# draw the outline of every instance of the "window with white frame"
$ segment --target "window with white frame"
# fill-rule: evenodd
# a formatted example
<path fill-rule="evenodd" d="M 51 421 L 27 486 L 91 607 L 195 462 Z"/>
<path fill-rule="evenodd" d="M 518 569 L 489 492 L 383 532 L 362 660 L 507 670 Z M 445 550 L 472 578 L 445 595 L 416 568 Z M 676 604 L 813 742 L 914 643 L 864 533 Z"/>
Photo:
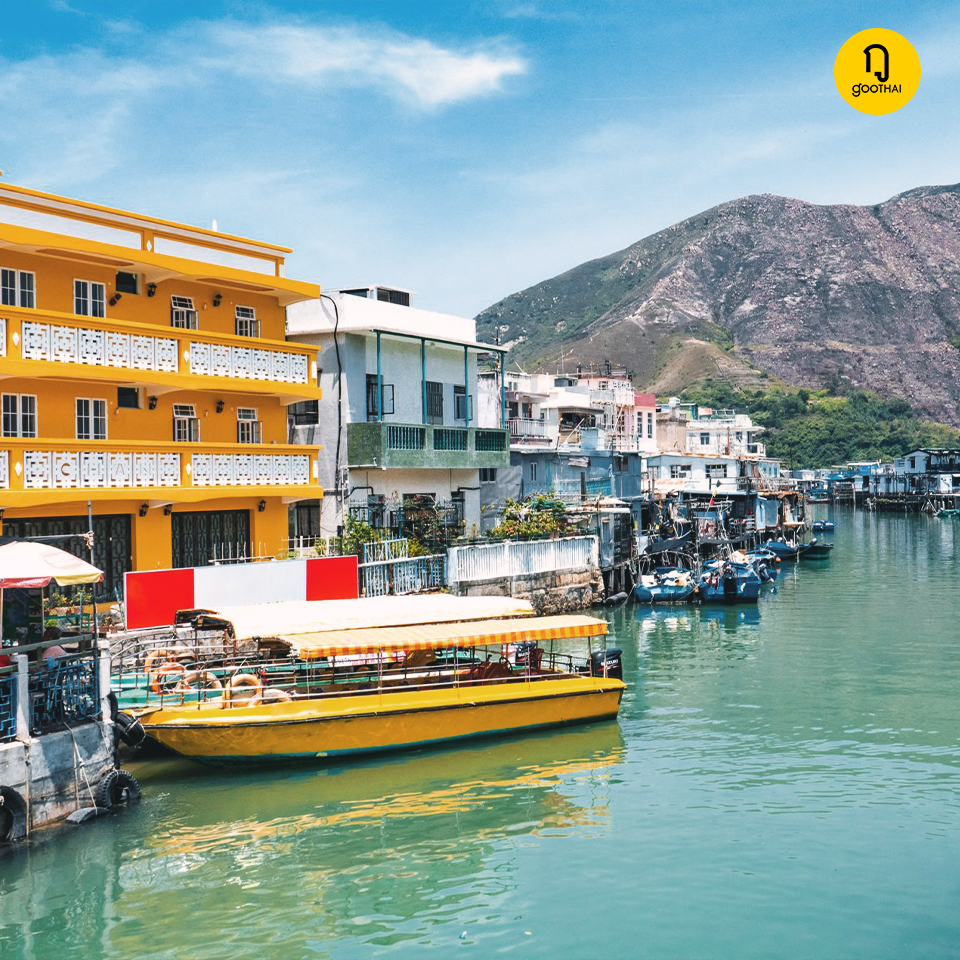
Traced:
<path fill-rule="evenodd" d="M 256 318 L 255 309 L 251 307 L 241 306 L 237 306 L 235 311 L 236 319 L 236 336 L 260 338 L 260 321 Z"/>
<path fill-rule="evenodd" d="M 83 280 L 74 280 L 74 313 L 78 315 L 105 318 L 105 285 L 101 283 Z"/>
<path fill-rule="evenodd" d="M 2 394 L 2 436 L 7 437 L 21 437 L 34 438 L 38 436 L 37 429 L 37 399 L 35 395 Z"/>
<path fill-rule="evenodd" d="M 186 329 L 198 329 L 198 314 L 194 307 L 194 302 L 192 297 L 173 295 L 171 299 L 171 327 Z"/>
<path fill-rule="evenodd" d="M 709 432 L 700 432 L 700 446 L 710 445 L 710 436 Z"/>
<path fill-rule="evenodd" d="M 35 274 L 32 272 L 6 268 L 0 268 L 0 304 L 8 306 L 17 306 L 29 308 L 36 308 L 35 296 L 36 284 Z"/>
<path fill-rule="evenodd" d="M 727 477 L 727 464 L 709 464 L 705 466 L 705 471 L 707 479 L 722 479 Z"/>
<path fill-rule="evenodd" d="M 194 404 L 173 404 L 173 440 L 179 442 L 198 442 L 200 438 L 200 428 Z"/>
<path fill-rule="evenodd" d="M 262 424 L 257 417 L 257 409 L 240 407 L 237 412 L 238 422 L 238 443 L 262 443 Z"/>
<path fill-rule="evenodd" d="M 690 464 L 672 464 L 670 467 L 670 478 L 673 479 L 689 478 L 691 476 L 692 468 Z"/>
<path fill-rule="evenodd" d="M 80 440 L 107 440 L 107 426 L 106 401 L 102 399 L 76 398 L 76 438 Z"/>

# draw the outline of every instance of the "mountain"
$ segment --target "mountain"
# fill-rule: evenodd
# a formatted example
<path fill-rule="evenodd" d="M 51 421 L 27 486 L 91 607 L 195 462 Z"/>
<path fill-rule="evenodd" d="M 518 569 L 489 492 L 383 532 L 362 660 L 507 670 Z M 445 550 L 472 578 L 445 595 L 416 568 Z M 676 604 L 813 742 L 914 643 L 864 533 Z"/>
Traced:
<path fill-rule="evenodd" d="M 710 376 L 752 387 L 771 384 L 771 377 L 799 387 L 841 389 L 849 386 L 907 400 L 921 416 L 960 426 L 960 185 L 917 187 L 874 206 L 821 205 L 770 195 L 749 196 L 717 206 L 605 257 L 581 265 L 500 301 L 477 316 L 480 339 L 513 344 L 510 359 L 529 368 L 601 364 L 607 359 L 632 371 L 639 387 L 670 393 Z"/>

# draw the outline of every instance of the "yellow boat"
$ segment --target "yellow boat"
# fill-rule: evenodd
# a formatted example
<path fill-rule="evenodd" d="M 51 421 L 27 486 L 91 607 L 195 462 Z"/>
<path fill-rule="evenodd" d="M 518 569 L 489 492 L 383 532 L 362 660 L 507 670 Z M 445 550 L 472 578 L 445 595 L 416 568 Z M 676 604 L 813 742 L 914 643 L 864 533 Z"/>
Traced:
<path fill-rule="evenodd" d="M 234 668 L 229 676 L 198 668 L 193 674 L 195 700 L 146 710 L 139 718 L 147 735 L 184 756 L 206 763 L 235 763 L 319 759 L 386 751 L 616 718 L 624 689 L 619 650 L 592 649 L 594 639 L 606 635 L 607 622 L 586 616 L 481 620 L 276 634 L 276 639 L 290 645 L 296 656 L 278 665 Z M 588 640 L 587 654 L 554 651 L 554 640 Z M 207 672 L 215 682 L 203 683 Z"/>

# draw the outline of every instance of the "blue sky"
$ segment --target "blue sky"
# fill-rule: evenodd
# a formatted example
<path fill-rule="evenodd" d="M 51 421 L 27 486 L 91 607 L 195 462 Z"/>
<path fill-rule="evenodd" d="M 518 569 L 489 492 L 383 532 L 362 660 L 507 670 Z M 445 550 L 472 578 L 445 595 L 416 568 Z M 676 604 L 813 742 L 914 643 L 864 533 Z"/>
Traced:
<path fill-rule="evenodd" d="M 619 248 L 718 203 L 752 193 L 777 193 L 817 203 L 875 203 L 916 185 L 960 182 L 956 87 L 960 68 L 960 3 L 810 2 L 459 2 L 108 2 L 5 0 L 0 21 L 0 168 L 9 182 L 208 227 L 294 247 L 286 275 L 334 286 L 376 282 L 415 289 L 422 307 L 468 316 L 519 289 Z M 859 114 L 840 98 L 833 81 L 833 58 L 849 35 L 872 26 L 897 30 L 914 43 L 924 75 L 912 103 L 888 117 Z"/>

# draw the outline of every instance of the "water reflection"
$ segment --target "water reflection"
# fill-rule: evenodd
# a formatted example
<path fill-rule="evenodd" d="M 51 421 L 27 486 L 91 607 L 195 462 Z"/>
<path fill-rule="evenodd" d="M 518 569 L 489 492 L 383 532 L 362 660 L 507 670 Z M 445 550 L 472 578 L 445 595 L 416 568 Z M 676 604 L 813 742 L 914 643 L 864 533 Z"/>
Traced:
<path fill-rule="evenodd" d="M 429 928 L 452 917 L 470 919 L 474 903 L 507 894 L 517 885 L 510 852 L 549 837 L 599 837 L 610 833 L 610 770 L 623 761 L 625 748 L 617 723 L 604 723 L 557 733 L 503 740 L 460 750 L 439 751 L 317 770 L 295 769 L 253 772 L 207 770 L 181 761 L 156 761 L 137 770 L 146 802 L 76 833 L 62 833 L 58 841 L 27 846 L 0 868 L 4 923 L 0 927 L 0 951 L 10 957 L 177 955 L 184 943 L 197 943 L 196 930 L 216 932 L 216 942 L 204 947 L 204 957 L 263 956 L 252 948 L 269 928 L 298 956 L 310 951 L 310 944 L 337 939 L 380 944 L 428 938 Z"/>

